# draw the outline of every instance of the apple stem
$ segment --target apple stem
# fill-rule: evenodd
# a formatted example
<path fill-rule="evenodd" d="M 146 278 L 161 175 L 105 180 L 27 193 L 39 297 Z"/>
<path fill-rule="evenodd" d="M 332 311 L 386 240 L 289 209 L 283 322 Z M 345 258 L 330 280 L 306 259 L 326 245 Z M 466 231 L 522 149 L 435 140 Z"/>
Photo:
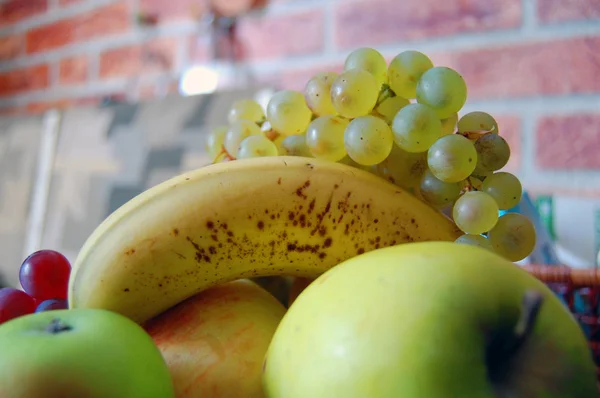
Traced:
<path fill-rule="evenodd" d="M 72 327 L 63 323 L 60 319 L 54 318 L 51 322 L 46 329 L 46 331 L 53 334 L 57 334 L 63 332 L 72 330 Z"/>
<path fill-rule="evenodd" d="M 514 329 L 514 338 L 505 349 L 512 354 L 517 351 L 523 343 L 527 340 L 533 329 L 544 300 L 543 294 L 533 290 L 526 291 L 522 301 L 522 310 L 518 321 Z"/>

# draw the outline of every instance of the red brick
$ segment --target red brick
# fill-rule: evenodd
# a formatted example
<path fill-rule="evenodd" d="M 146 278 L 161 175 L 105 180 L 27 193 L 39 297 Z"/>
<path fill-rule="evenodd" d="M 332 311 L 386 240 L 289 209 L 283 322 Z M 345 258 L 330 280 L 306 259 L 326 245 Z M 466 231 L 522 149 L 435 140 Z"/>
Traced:
<path fill-rule="evenodd" d="M 8 0 L 0 5 L 0 26 L 17 22 L 30 17 L 41 14 L 47 11 L 48 7 L 48 0 Z"/>
<path fill-rule="evenodd" d="M 7 96 L 17 94 L 23 92 L 43 89 L 49 86 L 49 66 L 44 64 L 25 68 L 18 69 L 0 73 L 0 96 Z"/>
<path fill-rule="evenodd" d="M 517 27 L 521 24 L 521 0 L 401 0 L 357 0 L 341 2 L 335 11 L 334 20 L 335 40 L 340 48 L 353 48 L 363 45 L 374 45 L 386 43 L 394 43 L 400 40 L 445 36 L 463 32 L 476 32 Z"/>
<path fill-rule="evenodd" d="M 15 35 L 15 36 L 0 37 L 0 61 L 5 61 L 13 59 L 17 57 L 23 53 L 24 47 L 24 36 Z"/>
<path fill-rule="evenodd" d="M 140 13 L 146 16 L 156 17 L 159 24 L 162 23 L 178 22 L 184 20 L 196 20 L 206 11 L 207 7 L 206 1 L 200 0 L 140 0 Z"/>
<path fill-rule="evenodd" d="M 592 19 L 600 18 L 600 1 L 596 0 L 543 0 L 538 2 L 538 10 L 539 20 L 545 23 Z"/>
<path fill-rule="evenodd" d="M 82 83 L 86 81 L 88 77 L 88 69 L 89 65 L 87 56 L 73 56 L 75 57 L 66 58 L 60 61 L 59 66 L 59 82 L 64 85 Z"/>
<path fill-rule="evenodd" d="M 600 114 L 577 114 L 564 116 L 548 116 L 540 120 L 537 127 L 536 136 L 536 163 L 540 168 L 549 169 L 600 169 L 600 133 Z"/>
<path fill-rule="evenodd" d="M 516 172 L 520 169 L 522 156 L 521 141 L 521 119 L 517 116 L 505 114 L 493 114 L 498 124 L 500 134 L 507 142 L 511 151 L 511 155 L 508 164 L 504 167 L 503 171 Z"/>
<path fill-rule="evenodd" d="M 174 69 L 177 46 L 177 40 L 172 38 L 161 38 L 148 43 L 144 45 L 137 45 L 127 46 L 107 51 L 101 54 L 100 59 L 100 76 L 104 78 L 127 77 L 135 76 L 143 74 L 151 74 L 169 71 Z"/>
<path fill-rule="evenodd" d="M 469 91 L 469 99 L 484 98 L 523 97 L 544 94 L 551 95 L 600 92 L 600 42 L 600 37 L 587 37 L 556 41 L 527 43 L 486 49 L 438 54 L 430 54 L 433 62 L 438 65 L 445 65 L 454 68 L 465 78 Z"/>
<path fill-rule="evenodd" d="M 238 34 L 244 49 L 244 55 L 250 59 L 279 58 L 317 53 L 322 51 L 324 43 L 324 25 L 325 21 L 323 11 L 316 8 L 312 10 L 280 15 L 251 16 L 243 18 L 239 21 Z"/>
<path fill-rule="evenodd" d="M 65 46 L 75 42 L 85 41 L 103 36 L 124 32 L 130 28 L 129 10 L 126 3 L 117 3 L 99 8 L 87 13 L 63 20 L 31 30 L 27 35 L 27 52 L 32 53 L 43 52 Z"/>

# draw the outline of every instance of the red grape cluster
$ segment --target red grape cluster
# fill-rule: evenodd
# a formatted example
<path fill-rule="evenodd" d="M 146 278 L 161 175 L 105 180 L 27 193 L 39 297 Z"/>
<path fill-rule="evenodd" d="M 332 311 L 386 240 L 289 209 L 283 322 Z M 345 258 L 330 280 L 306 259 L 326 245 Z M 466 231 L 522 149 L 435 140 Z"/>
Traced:
<path fill-rule="evenodd" d="M 52 250 L 40 250 L 27 257 L 21 266 L 19 276 L 20 281 L 23 291 L 12 288 L 0 288 L 0 324 L 18 317 L 36 312 L 63 309 L 68 308 L 67 298 L 68 284 L 71 268 L 69 261 L 61 254 Z"/>

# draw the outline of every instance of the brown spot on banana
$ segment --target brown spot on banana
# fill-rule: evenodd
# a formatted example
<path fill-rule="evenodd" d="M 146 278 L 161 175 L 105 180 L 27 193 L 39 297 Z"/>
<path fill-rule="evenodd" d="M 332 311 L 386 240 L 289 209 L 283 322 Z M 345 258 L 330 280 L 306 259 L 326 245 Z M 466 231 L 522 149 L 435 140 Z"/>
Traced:
<path fill-rule="evenodd" d="M 174 178 L 143 193 L 113 213 L 88 239 L 74 264 L 70 285 L 69 300 L 73 308 L 105 308 L 125 315 L 138 322 L 143 322 L 189 297 L 211 286 L 240 278 L 279 275 L 315 278 L 339 262 L 367 251 L 404 242 L 432 240 L 455 240 L 461 233 L 452 222 L 438 211 L 386 181 L 369 173 L 345 165 L 311 159 L 311 167 L 307 167 L 306 159 L 295 157 L 274 157 L 215 164 Z M 129 249 L 136 250 L 135 255 L 123 255 Z M 178 228 L 178 235 L 171 233 Z"/>

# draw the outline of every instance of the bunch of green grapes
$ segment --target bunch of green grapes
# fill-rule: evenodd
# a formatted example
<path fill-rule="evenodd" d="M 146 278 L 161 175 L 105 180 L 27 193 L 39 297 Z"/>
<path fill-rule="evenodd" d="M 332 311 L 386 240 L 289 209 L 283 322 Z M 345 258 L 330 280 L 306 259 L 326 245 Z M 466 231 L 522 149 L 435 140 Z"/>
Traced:
<path fill-rule="evenodd" d="M 213 158 L 222 157 L 226 160 L 270 156 L 302 156 L 342 163 L 371 173 L 407 190 L 425 202 L 451 216 L 458 228 L 465 233 L 455 242 L 478 246 L 495 252 L 513 261 L 521 260 L 531 253 L 535 245 L 535 228 L 524 215 L 509 213 L 499 216 L 501 211 L 511 209 L 519 203 L 522 193 L 521 183 L 515 175 L 502 170 L 510 159 L 510 149 L 493 116 L 481 110 L 460 115 L 468 94 L 466 82 L 458 72 L 446 66 L 437 66 L 422 52 L 411 50 L 398 54 L 388 63 L 381 53 L 371 48 L 358 48 L 347 56 L 341 72 L 324 71 L 315 75 L 307 81 L 303 91 L 283 90 L 275 93 L 264 110 L 253 100 L 241 100 L 234 103 L 228 115 L 229 126 L 218 127 L 208 136 L 207 149 Z"/>

